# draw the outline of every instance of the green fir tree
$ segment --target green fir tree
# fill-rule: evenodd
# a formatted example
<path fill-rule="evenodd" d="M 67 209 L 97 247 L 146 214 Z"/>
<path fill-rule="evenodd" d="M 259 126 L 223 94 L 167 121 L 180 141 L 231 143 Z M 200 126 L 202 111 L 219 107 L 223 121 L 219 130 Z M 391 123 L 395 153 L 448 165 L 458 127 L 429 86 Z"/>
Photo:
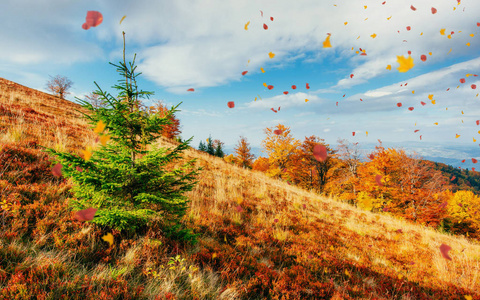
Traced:
<path fill-rule="evenodd" d="M 215 155 L 215 148 L 213 144 L 213 142 L 211 136 L 209 136 L 206 148 L 207 148 L 206 152 L 211 155 Z"/>
<path fill-rule="evenodd" d="M 200 141 L 198 150 L 205 152 L 207 151 L 207 147 L 206 146 L 203 142 L 204 141 Z"/>
<path fill-rule="evenodd" d="M 125 33 L 123 33 L 124 40 L 123 61 L 119 65 L 113 64 L 122 78 L 117 85 L 113 86 L 119 93 L 116 98 L 95 84 L 99 88 L 96 92 L 102 100 L 108 103 L 107 107 L 94 108 L 90 103 L 77 98 L 85 108 L 89 109 L 92 113 L 85 116 L 94 127 L 101 121 L 105 124 L 111 138 L 105 145 L 99 144 L 93 152 L 89 160 L 67 153 L 63 153 L 44 147 L 46 151 L 56 156 L 54 164 L 61 163 L 63 176 L 72 178 L 75 198 L 69 200 L 75 210 L 81 210 L 91 207 L 98 209 L 94 218 L 91 222 L 108 228 L 130 233 L 138 233 L 152 224 L 158 224 L 168 237 L 189 241 L 196 243 L 196 235 L 182 226 L 181 221 L 186 212 L 190 200 L 182 194 L 193 189 L 196 182 L 195 178 L 199 170 L 194 168 L 195 159 L 185 162 L 179 167 L 172 167 L 173 163 L 181 158 L 182 151 L 188 148 L 191 138 L 170 149 L 154 147 L 148 152 L 145 148 L 157 140 L 163 126 L 169 123 L 169 117 L 181 103 L 170 109 L 166 116 L 162 117 L 156 114 L 149 114 L 139 109 L 141 98 L 147 98 L 154 93 L 138 90 L 136 79 L 141 73 L 135 74 L 135 55 L 133 61 L 127 65 L 125 61 Z"/>

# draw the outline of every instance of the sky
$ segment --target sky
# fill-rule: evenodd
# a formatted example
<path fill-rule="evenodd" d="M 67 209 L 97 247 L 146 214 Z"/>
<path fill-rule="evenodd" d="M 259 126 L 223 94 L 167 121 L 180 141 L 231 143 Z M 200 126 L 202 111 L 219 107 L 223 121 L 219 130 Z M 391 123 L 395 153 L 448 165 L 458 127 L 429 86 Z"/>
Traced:
<path fill-rule="evenodd" d="M 245 136 L 252 147 L 260 147 L 267 128 L 282 124 L 290 127 L 293 136 L 302 141 L 307 136 L 315 135 L 334 146 L 339 138 L 373 147 L 380 140 L 386 145 L 403 145 L 425 156 L 440 156 L 460 160 L 473 158 L 480 144 L 480 127 L 476 122 L 480 117 L 480 77 L 473 76 L 480 73 L 480 0 L 388 0 L 384 1 L 334 0 L 282 0 L 270 1 L 248 0 L 182 0 L 174 1 L 152 0 L 83 1 L 63 0 L 2 0 L 0 40 L 0 77 L 46 92 L 46 82 L 54 75 L 66 76 L 74 82 L 67 99 L 74 102 L 96 89 L 95 82 L 103 89 L 113 93 L 112 87 L 121 79 L 109 62 L 116 63 L 122 60 L 123 42 L 122 31 L 125 32 L 127 62 L 137 55 L 138 85 L 142 89 L 156 94 L 143 104 L 150 105 L 159 99 L 170 107 L 181 102 L 177 115 L 181 122 L 183 139 L 193 138 L 191 146 L 195 147 L 210 136 L 225 143 L 226 148 L 234 148 L 241 136 Z M 83 29 L 88 10 L 102 13 L 103 21 L 97 26 Z M 398 58 L 413 58 L 413 67 L 400 72 Z M 468 147 L 469 152 L 452 150 L 455 146 Z M 232 109 L 226 104 L 232 101 L 236 104 Z M 325 47 L 328 37 L 331 47 Z"/>

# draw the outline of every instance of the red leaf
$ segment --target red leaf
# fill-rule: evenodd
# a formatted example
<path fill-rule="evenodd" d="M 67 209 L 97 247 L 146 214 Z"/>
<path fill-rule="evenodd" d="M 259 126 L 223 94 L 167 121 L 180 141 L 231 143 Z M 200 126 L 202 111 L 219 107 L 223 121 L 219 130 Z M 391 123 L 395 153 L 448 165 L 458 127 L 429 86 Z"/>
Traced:
<path fill-rule="evenodd" d="M 383 5 L 387 2 L 385 1 L 381 4 Z"/>
<path fill-rule="evenodd" d="M 427 60 L 427 56 L 425 55 L 421 55 L 421 59 L 422 61 L 426 61 Z"/>
<path fill-rule="evenodd" d="M 450 87 L 449 89 L 448 87 L 446 91 L 449 91 Z"/>
<path fill-rule="evenodd" d="M 352 132 L 352 136 L 355 136 L 355 132 Z"/>
<path fill-rule="evenodd" d="M 432 14 L 435 14 L 437 11 L 437 9 L 433 7 L 431 9 Z"/>
<path fill-rule="evenodd" d="M 264 22 L 263 27 L 266 31 L 268 28 L 268 27 Z"/>
<path fill-rule="evenodd" d="M 421 101 L 421 103 L 424 107 L 426 104 L 425 102 Z"/>
<path fill-rule="evenodd" d="M 363 56 L 367 56 L 368 55 L 364 52 L 363 52 L 359 55 Z"/>
<path fill-rule="evenodd" d="M 306 89 L 310 89 L 309 83 L 306 83 Z"/>
<path fill-rule="evenodd" d="M 381 182 L 382 176 L 382 175 L 377 174 L 375 178 L 375 180 L 378 186 L 379 185 L 381 187 L 383 187 L 383 183 Z"/>
<path fill-rule="evenodd" d="M 274 21 L 274 18 L 272 17 L 269 18 L 271 19 L 269 20 Z"/>
<path fill-rule="evenodd" d="M 465 163 L 465 159 L 460 162 Z"/>
<path fill-rule="evenodd" d="M 336 103 L 336 106 L 338 106 L 338 100 Z"/>
<path fill-rule="evenodd" d="M 369 157 L 372 161 L 374 159 L 374 155 L 372 154 L 370 154 Z"/>
<path fill-rule="evenodd" d="M 419 130 L 418 129 L 413 132 L 415 133 L 419 131 Z"/>
<path fill-rule="evenodd" d="M 408 110 L 413 111 L 414 109 L 414 107 L 409 107 Z"/>
<path fill-rule="evenodd" d="M 457 177 L 453 176 L 451 176 L 453 177 L 449 180 L 452 181 Z"/>
<path fill-rule="evenodd" d="M 260 10 L 261 14 L 262 18 L 263 16 L 263 11 Z"/>
<path fill-rule="evenodd" d="M 190 88 L 186 91 L 193 92 L 194 92 L 194 88 Z"/>
<path fill-rule="evenodd" d="M 461 83 L 465 83 L 465 79 L 463 78 L 461 78 L 460 81 Z"/>
<path fill-rule="evenodd" d="M 440 247 L 440 251 L 442 255 L 445 259 L 452 260 L 452 258 L 448 255 L 448 251 L 452 250 L 451 249 L 451 247 L 447 245 L 443 244 Z"/>
<path fill-rule="evenodd" d="M 411 26 L 407 26 L 406 28 L 408 32 L 409 31 L 411 30 Z"/>
<path fill-rule="evenodd" d="M 354 76 L 354 74 L 350 74 L 350 78 L 353 78 Z"/>
<path fill-rule="evenodd" d="M 84 30 L 88 30 L 90 27 L 90 25 L 89 27 L 87 23 L 83 23 L 82 26 L 82 27 Z"/>
<path fill-rule="evenodd" d="M 296 89 L 296 85 L 292 85 L 292 89 Z"/>
<path fill-rule="evenodd" d="M 478 125 L 480 125 L 480 120 L 477 120 L 476 123 Z"/>
<path fill-rule="evenodd" d="M 280 111 L 280 107 L 279 106 L 278 111 Z"/>
<path fill-rule="evenodd" d="M 274 88 L 274 86 L 273 85 L 269 85 L 266 87 L 270 90 Z"/>
<path fill-rule="evenodd" d="M 414 11 L 416 11 L 416 9 L 412 4 L 410 8 Z"/>
<path fill-rule="evenodd" d="M 287 91 L 282 92 L 286 95 L 290 92 Z"/>
<path fill-rule="evenodd" d="M 272 107 L 271 110 L 275 112 L 276 113 L 278 112 L 274 109 Z"/>
<path fill-rule="evenodd" d="M 230 108 L 234 108 L 234 101 L 231 101 L 227 103 L 227 106 Z"/>
<path fill-rule="evenodd" d="M 476 160 L 478 159 L 473 158 L 472 157 L 472 162 L 475 163 L 479 162 Z"/>
<path fill-rule="evenodd" d="M 75 212 L 75 218 L 80 221 L 88 221 L 93 219 L 96 213 L 97 209 L 95 208 L 89 208 Z"/>
<path fill-rule="evenodd" d="M 242 75 L 246 75 L 248 72 L 249 71 L 244 71 L 243 70 Z"/>
<path fill-rule="evenodd" d="M 58 163 L 52 168 L 52 172 L 54 176 L 60 177 L 62 176 L 62 172 L 61 171 L 62 165 L 59 163 Z"/>
<path fill-rule="evenodd" d="M 101 24 L 103 20 L 103 17 L 101 13 L 97 11 L 87 11 L 86 21 L 85 23 L 88 28 L 87 29 L 90 27 L 95 27 Z"/>
<path fill-rule="evenodd" d="M 474 84 L 472 84 L 471 87 L 472 89 L 476 89 L 476 85 Z"/>
<path fill-rule="evenodd" d="M 402 103 L 398 102 L 400 103 L 397 103 L 397 106 L 400 107 L 402 106 Z"/>
<path fill-rule="evenodd" d="M 276 129 L 275 131 L 274 129 L 274 134 L 278 135 L 282 134 L 282 130 Z"/>
<path fill-rule="evenodd" d="M 316 160 L 322 162 L 326 160 L 327 156 L 327 149 L 324 145 L 318 144 L 314 146 L 313 150 L 313 154 Z"/>

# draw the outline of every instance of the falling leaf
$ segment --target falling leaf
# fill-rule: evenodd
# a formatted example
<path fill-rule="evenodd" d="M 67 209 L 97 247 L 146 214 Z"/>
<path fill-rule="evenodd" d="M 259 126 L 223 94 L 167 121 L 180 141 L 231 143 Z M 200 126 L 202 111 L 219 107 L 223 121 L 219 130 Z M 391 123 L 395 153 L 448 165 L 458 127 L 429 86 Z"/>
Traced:
<path fill-rule="evenodd" d="M 411 26 L 407 26 L 406 29 L 408 31 L 412 30 L 411 29 Z"/>
<path fill-rule="evenodd" d="M 386 19 L 389 20 L 390 20 L 392 16 L 391 16 Z"/>
<path fill-rule="evenodd" d="M 354 76 L 354 74 L 350 74 L 350 78 L 353 78 Z"/>
<path fill-rule="evenodd" d="M 470 46 L 470 45 L 469 41 L 466 45 L 466 46 Z"/>
<path fill-rule="evenodd" d="M 234 108 L 234 101 L 231 101 L 227 103 L 227 106 L 230 108 Z"/>
<path fill-rule="evenodd" d="M 263 16 L 263 11 L 261 10 L 260 10 L 262 18 Z"/>
<path fill-rule="evenodd" d="M 103 20 L 103 17 L 101 13 L 97 11 L 87 11 L 86 21 L 82 26 L 83 29 L 87 30 L 91 27 L 95 27 L 101 24 Z"/>
<path fill-rule="evenodd" d="M 265 83 L 263 83 L 263 86 L 267 87 L 267 84 Z"/>
<path fill-rule="evenodd" d="M 440 246 L 440 250 L 442 255 L 445 259 L 452 260 L 452 259 L 448 254 L 448 253 L 452 248 L 450 246 L 443 244 Z"/>
<path fill-rule="evenodd" d="M 414 11 L 416 11 L 416 9 L 412 4 L 410 8 Z"/>
<path fill-rule="evenodd" d="M 435 122 L 434 125 L 438 125 L 438 122 Z"/>
<path fill-rule="evenodd" d="M 310 89 L 309 83 L 306 83 L 306 89 Z"/>
<path fill-rule="evenodd" d="M 88 221 L 93 219 L 96 213 L 97 209 L 95 208 L 86 208 L 88 209 L 81 210 L 76 212 L 74 217 L 79 221 Z"/>
<path fill-rule="evenodd" d="M 247 30 L 248 30 L 248 27 L 250 23 L 250 21 L 249 21 L 245 24 L 244 29 Z"/>
<path fill-rule="evenodd" d="M 190 88 L 186 91 L 193 92 L 194 92 L 194 88 Z"/>
<path fill-rule="evenodd" d="M 458 134 L 456 134 L 456 138 L 459 138 L 461 136 Z"/>
<path fill-rule="evenodd" d="M 273 59 L 275 56 L 276 55 L 272 52 L 268 52 L 270 53 L 268 54 L 271 59 Z"/>
<path fill-rule="evenodd" d="M 436 103 L 436 100 L 432 100 L 431 103 L 434 104 Z"/>
<path fill-rule="evenodd" d="M 290 92 L 287 91 L 282 92 L 286 95 Z"/>
<path fill-rule="evenodd" d="M 413 111 L 414 109 L 414 107 L 409 107 L 408 110 Z"/>
<path fill-rule="evenodd" d="M 332 47 L 330 41 L 330 35 L 328 35 L 323 43 L 323 48 L 327 48 Z"/>
<path fill-rule="evenodd" d="M 126 17 L 126 15 L 125 15 L 121 18 L 120 23 L 121 24 Z"/>
<path fill-rule="evenodd" d="M 474 84 L 472 84 L 471 87 L 472 89 L 476 89 L 476 85 Z"/>
<path fill-rule="evenodd" d="M 344 25 L 347 25 L 348 23 L 349 22 L 344 22 Z"/>
<path fill-rule="evenodd" d="M 389 70 L 391 70 L 391 65 L 387 65 L 386 69 Z"/>
<path fill-rule="evenodd" d="M 426 55 L 421 55 L 421 59 L 422 61 L 426 61 L 427 59 Z"/>
<path fill-rule="evenodd" d="M 110 135 L 103 135 L 100 137 L 100 141 L 103 146 L 106 146 L 106 144 L 108 141 L 109 139 L 110 141 Z"/>
<path fill-rule="evenodd" d="M 462 77 L 459 81 L 461 82 L 459 83 L 463 83 L 461 84 L 465 83 L 465 79 L 463 78 Z"/>
<path fill-rule="evenodd" d="M 306 99 L 305 98 L 305 102 L 308 102 L 310 100 Z"/>
<path fill-rule="evenodd" d="M 278 135 L 282 134 L 282 130 L 276 129 L 275 131 L 274 129 L 274 134 Z"/>
<path fill-rule="evenodd" d="M 62 164 L 58 163 L 52 168 L 52 172 L 54 176 L 60 177 L 62 176 L 61 167 L 62 169 Z"/>
<path fill-rule="evenodd" d="M 413 131 L 415 132 L 413 133 L 416 133 L 421 130 L 418 129 Z"/>
<path fill-rule="evenodd" d="M 352 132 L 352 136 L 355 136 L 355 132 Z"/>
<path fill-rule="evenodd" d="M 248 72 L 249 71 L 244 71 L 243 70 L 242 75 L 246 75 Z"/>
<path fill-rule="evenodd" d="M 399 72 L 406 72 L 411 69 L 414 65 L 413 60 L 414 59 L 410 56 L 407 58 L 403 56 L 397 56 L 397 62 L 398 62 L 400 66 L 397 68 Z"/>
<path fill-rule="evenodd" d="M 477 159 L 473 158 L 471 159 L 473 163 L 477 163 L 478 162 Z"/>
<path fill-rule="evenodd" d="M 269 18 L 271 19 L 269 20 L 274 21 L 274 18 L 272 17 Z"/>
<path fill-rule="evenodd" d="M 266 87 L 270 90 L 274 88 L 274 86 L 273 85 L 269 85 Z"/>
<path fill-rule="evenodd" d="M 397 103 L 397 106 L 400 107 L 402 106 L 402 103 L 398 102 L 400 103 Z"/>
<path fill-rule="evenodd" d="M 292 89 L 296 89 L 296 85 L 292 85 Z"/>
<path fill-rule="evenodd" d="M 261 73 L 265 73 L 264 69 L 261 67 L 260 70 L 263 72 Z"/>
<path fill-rule="evenodd" d="M 327 150 L 325 146 L 320 144 L 318 144 L 314 146 L 313 150 L 313 154 L 316 160 L 322 162 L 326 160 L 327 156 Z"/>
<path fill-rule="evenodd" d="M 426 103 L 422 101 L 421 100 L 421 105 L 424 106 L 426 105 Z"/>
<path fill-rule="evenodd" d="M 278 111 L 273 108 L 271 108 L 272 111 L 276 113 L 278 113 L 276 112 Z"/>
<path fill-rule="evenodd" d="M 432 14 L 435 14 L 437 11 L 437 9 L 433 7 L 431 9 Z"/>
<path fill-rule="evenodd" d="M 443 35 L 445 35 L 445 28 L 444 28 L 440 30 L 440 34 Z"/>
<path fill-rule="evenodd" d="M 96 128 L 94 129 L 94 133 L 99 133 L 103 132 L 106 126 L 106 123 L 105 125 L 101 119 L 97 124 Z"/>
<path fill-rule="evenodd" d="M 377 36 L 374 32 L 371 36 L 373 38 L 375 38 Z"/>
<path fill-rule="evenodd" d="M 109 246 L 112 246 L 114 239 L 113 240 L 113 235 L 110 233 L 109 233 L 102 237 L 103 240 L 109 243 Z"/>
<path fill-rule="evenodd" d="M 87 147 L 87 149 L 86 150 L 82 150 L 82 151 L 84 155 L 84 159 L 87 161 L 91 158 L 92 154 L 91 151 L 91 147 Z"/>

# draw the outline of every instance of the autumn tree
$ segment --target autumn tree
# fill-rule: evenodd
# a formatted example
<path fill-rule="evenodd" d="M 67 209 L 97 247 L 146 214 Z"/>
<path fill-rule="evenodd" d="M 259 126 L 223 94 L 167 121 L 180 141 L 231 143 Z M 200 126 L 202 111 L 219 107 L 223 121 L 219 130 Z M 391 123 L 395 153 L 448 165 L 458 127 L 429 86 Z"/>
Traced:
<path fill-rule="evenodd" d="M 448 216 L 443 221 L 442 226 L 449 232 L 456 234 L 468 235 L 469 237 L 480 238 L 480 197 L 476 195 L 471 191 L 458 191 L 453 193 L 448 190 L 445 193 L 447 197 L 447 206 Z"/>
<path fill-rule="evenodd" d="M 47 82 L 46 86 L 47 90 L 51 92 L 62 99 L 64 99 L 65 95 L 66 95 L 70 94 L 69 89 L 72 87 L 73 83 L 71 80 L 64 76 L 57 75 L 54 77 L 50 76 L 51 79 Z"/>
<path fill-rule="evenodd" d="M 270 168 L 270 166 L 268 158 L 262 157 L 258 157 L 253 163 L 252 165 L 252 169 L 255 170 L 263 172 L 267 172 Z"/>
<path fill-rule="evenodd" d="M 108 104 L 100 99 L 99 95 L 93 92 L 89 93 L 91 94 L 85 95 L 84 100 L 91 104 L 95 108 L 106 108 Z"/>
<path fill-rule="evenodd" d="M 163 102 L 157 100 L 154 105 L 150 107 L 149 113 L 154 113 L 161 117 L 167 117 L 170 122 L 163 127 L 161 133 L 162 136 L 168 139 L 174 139 L 179 137 L 181 133 L 180 124 L 180 120 L 174 115 L 176 114 L 169 113 L 170 111 Z"/>
<path fill-rule="evenodd" d="M 154 93 L 141 90 L 137 87 L 135 59 L 127 65 L 124 50 L 123 62 L 114 65 L 122 78 L 117 85 L 113 86 L 118 92 L 117 98 L 98 87 L 96 93 L 110 105 L 106 108 L 95 108 L 88 102 L 78 99 L 91 114 L 82 113 L 93 127 L 95 133 L 102 133 L 99 149 L 93 151 L 87 148 L 82 157 L 46 148 L 44 149 L 57 157 L 54 165 L 59 166 L 63 176 L 72 178 L 75 198 L 68 200 L 75 210 L 84 210 L 92 207 L 97 210 L 91 222 L 104 227 L 132 234 L 145 232 L 149 225 L 158 225 L 167 236 L 189 241 L 195 241 L 195 235 L 188 229 L 182 229 L 181 219 L 185 214 L 190 200 L 183 194 L 193 188 L 198 170 L 194 167 L 195 159 L 182 163 L 178 166 L 177 161 L 182 158 L 182 153 L 188 146 L 190 139 L 171 149 L 156 147 L 149 151 L 144 150 L 147 145 L 151 145 L 157 138 L 155 134 L 162 131 L 162 126 L 169 124 L 169 116 L 175 112 L 179 104 L 175 106 L 163 117 L 153 113 L 147 114 L 139 110 L 142 98 L 147 98 Z M 107 143 L 109 137 L 111 142 Z"/>
<path fill-rule="evenodd" d="M 352 203 L 357 197 L 357 192 L 356 188 L 358 177 L 358 173 L 357 171 L 358 167 L 361 163 L 360 159 L 361 155 L 358 142 L 356 143 L 350 143 L 344 139 L 339 139 L 336 149 L 337 158 L 338 158 L 336 167 L 333 169 L 332 176 L 329 183 L 326 188 L 329 192 L 337 195 L 341 198 Z"/>
<path fill-rule="evenodd" d="M 224 150 L 223 152 L 224 143 L 217 139 L 216 138 L 213 142 L 213 146 L 215 150 L 213 155 L 217 157 L 223 158 L 225 155 Z"/>
<path fill-rule="evenodd" d="M 290 128 L 278 123 L 277 126 L 265 129 L 266 138 L 262 142 L 263 147 L 268 156 L 270 167 L 268 175 L 272 177 L 287 179 L 285 172 L 290 167 L 297 149 L 300 145 L 300 141 L 294 138 L 291 134 Z"/>
<path fill-rule="evenodd" d="M 242 136 L 240 136 L 240 140 L 239 140 L 238 144 L 234 150 L 236 155 L 235 156 L 237 163 L 244 168 L 252 168 L 253 161 L 255 158 L 255 154 L 254 156 L 251 152 L 251 148 L 250 148 L 246 138 Z"/>

